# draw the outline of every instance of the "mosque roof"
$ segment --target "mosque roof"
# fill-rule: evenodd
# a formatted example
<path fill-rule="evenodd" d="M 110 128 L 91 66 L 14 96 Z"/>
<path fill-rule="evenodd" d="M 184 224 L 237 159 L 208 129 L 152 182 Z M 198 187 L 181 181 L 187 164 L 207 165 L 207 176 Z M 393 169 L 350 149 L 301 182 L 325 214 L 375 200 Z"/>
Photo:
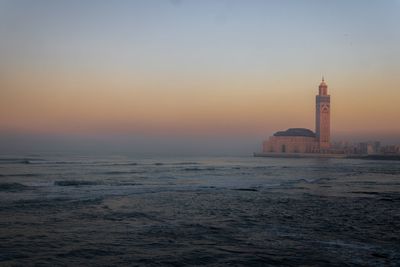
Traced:
<path fill-rule="evenodd" d="M 322 80 L 319 86 L 320 87 L 327 87 L 327 84 L 325 82 L 324 77 L 322 77 Z"/>
<path fill-rule="evenodd" d="M 308 129 L 304 128 L 291 128 L 285 131 L 279 131 L 274 134 L 274 136 L 293 136 L 310 137 L 315 137 L 315 133 L 312 131 Z"/>

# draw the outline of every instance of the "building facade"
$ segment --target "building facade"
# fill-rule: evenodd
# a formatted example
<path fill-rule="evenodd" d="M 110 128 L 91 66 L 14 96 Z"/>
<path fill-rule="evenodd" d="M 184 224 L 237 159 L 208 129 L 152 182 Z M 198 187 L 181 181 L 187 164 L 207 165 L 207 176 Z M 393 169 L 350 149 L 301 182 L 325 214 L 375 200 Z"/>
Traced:
<path fill-rule="evenodd" d="M 270 153 L 316 153 L 318 148 L 315 135 L 311 130 L 303 128 L 291 128 L 285 131 L 280 131 L 276 133 L 263 143 L 263 152 Z"/>
<path fill-rule="evenodd" d="M 280 131 L 276 133 L 263 142 L 263 152 L 266 153 L 329 153 L 330 145 L 330 95 L 328 95 L 328 87 L 323 78 L 319 86 L 318 94 L 316 97 L 315 133 L 309 129 L 301 128 L 291 128 L 285 131 Z"/>

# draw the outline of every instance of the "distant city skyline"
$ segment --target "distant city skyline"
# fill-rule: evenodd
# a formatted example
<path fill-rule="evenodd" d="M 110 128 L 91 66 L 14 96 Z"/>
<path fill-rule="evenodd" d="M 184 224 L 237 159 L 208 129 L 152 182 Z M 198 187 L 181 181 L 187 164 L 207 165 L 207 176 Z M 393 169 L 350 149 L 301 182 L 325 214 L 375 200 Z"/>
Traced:
<path fill-rule="evenodd" d="M 157 151 L 157 147 L 168 152 L 171 146 L 183 151 L 202 147 L 227 151 L 239 151 L 252 152 L 259 142 L 277 129 L 300 126 L 313 129 L 314 94 L 322 75 L 328 81 L 331 94 L 335 95 L 331 117 L 332 140 L 376 140 L 400 143 L 399 105 L 400 63 L 400 0 L 378 1 L 318 1 L 314 0 L 294 1 L 65 1 L 16 1 L 0 0 L 0 117 L 0 147 L 11 147 L 10 140 L 16 143 L 28 143 L 34 140 L 65 140 L 68 144 L 74 140 L 89 140 L 131 145 L 146 151 L 145 145 L 154 146 L 148 151 Z"/>

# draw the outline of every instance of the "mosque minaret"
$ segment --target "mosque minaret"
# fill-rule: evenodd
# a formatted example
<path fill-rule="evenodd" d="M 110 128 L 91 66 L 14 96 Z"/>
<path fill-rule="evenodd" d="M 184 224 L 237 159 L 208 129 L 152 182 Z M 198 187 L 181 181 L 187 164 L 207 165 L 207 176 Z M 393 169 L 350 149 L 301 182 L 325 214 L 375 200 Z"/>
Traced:
<path fill-rule="evenodd" d="M 285 131 L 279 131 L 263 142 L 263 153 L 269 154 L 270 153 L 330 153 L 330 96 L 328 93 L 328 87 L 323 77 L 319 87 L 318 95 L 316 95 L 316 106 L 315 129 L 315 133 L 309 129 L 301 128 L 290 128 Z"/>
<path fill-rule="evenodd" d="M 316 97 L 316 124 L 315 131 L 319 149 L 321 153 L 322 152 L 330 148 L 330 95 L 328 95 L 328 87 L 323 78 L 322 77 L 322 81 L 319 86 L 319 93 Z"/>

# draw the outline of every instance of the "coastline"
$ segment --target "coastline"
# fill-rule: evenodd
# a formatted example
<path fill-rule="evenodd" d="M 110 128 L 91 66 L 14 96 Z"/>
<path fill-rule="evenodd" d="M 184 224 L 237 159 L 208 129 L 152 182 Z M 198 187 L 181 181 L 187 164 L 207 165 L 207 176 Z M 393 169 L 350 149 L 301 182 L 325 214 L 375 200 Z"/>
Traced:
<path fill-rule="evenodd" d="M 327 154 L 317 153 L 272 153 L 258 152 L 254 152 L 253 155 L 255 157 L 261 157 L 284 158 L 340 158 L 355 159 L 378 160 L 391 160 L 400 161 L 400 155 L 377 155 L 379 154 L 371 155 L 366 155 L 344 154 L 331 154 L 325 153 Z"/>

